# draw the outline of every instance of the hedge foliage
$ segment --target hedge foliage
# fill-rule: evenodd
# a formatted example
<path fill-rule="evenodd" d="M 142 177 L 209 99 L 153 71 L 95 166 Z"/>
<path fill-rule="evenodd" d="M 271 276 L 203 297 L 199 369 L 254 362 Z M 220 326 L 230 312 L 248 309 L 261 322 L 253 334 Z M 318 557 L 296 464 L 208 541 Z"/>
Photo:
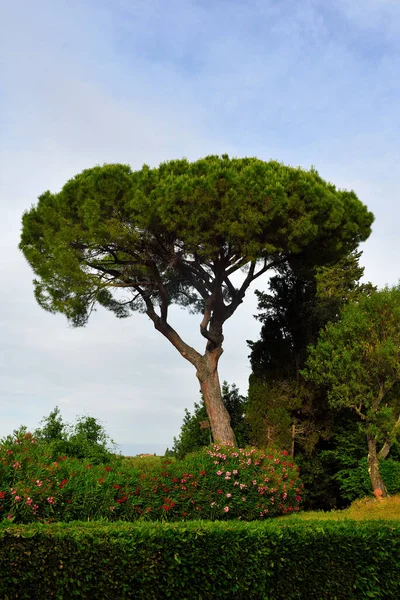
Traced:
<path fill-rule="evenodd" d="M 4 523 L 0 526 L 0 596 L 2 600 L 55 598 L 62 600 L 77 598 L 155 600 L 167 598 L 183 600 L 215 600 L 236 598 L 246 600 L 306 600 L 398 599 L 400 595 L 400 522 L 369 521 L 317 522 L 313 523 L 282 519 L 263 523 L 215 522 L 194 521 L 187 523 L 66 523 L 19 525 Z"/>

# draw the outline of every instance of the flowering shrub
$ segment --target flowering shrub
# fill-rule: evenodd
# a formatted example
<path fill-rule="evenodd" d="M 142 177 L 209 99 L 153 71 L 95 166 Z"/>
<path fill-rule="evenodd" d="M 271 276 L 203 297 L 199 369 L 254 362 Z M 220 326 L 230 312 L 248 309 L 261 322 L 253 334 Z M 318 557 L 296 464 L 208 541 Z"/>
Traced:
<path fill-rule="evenodd" d="M 165 460 L 159 463 L 133 466 L 126 460 L 115 458 L 109 465 L 93 465 L 83 460 L 66 456 L 54 457 L 49 452 L 49 446 L 36 440 L 31 434 L 23 432 L 14 439 L 8 439 L 0 445 L 0 518 L 26 523 L 33 521 L 43 522 L 100 519 L 133 521 L 137 519 L 166 520 L 206 519 L 211 520 L 239 519 L 244 520 L 262 519 L 299 510 L 302 489 L 297 469 L 285 452 L 266 452 L 252 448 L 241 449 L 215 445 L 192 454 L 180 461 Z"/>
<path fill-rule="evenodd" d="M 267 452 L 252 448 L 240 449 L 228 446 L 214 445 L 187 456 L 185 460 L 175 462 L 167 466 L 160 474 L 157 492 L 164 491 L 169 502 L 163 505 L 162 509 L 165 513 L 164 518 L 197 518 L 215 520 L 237 519 L 248 520 L 261 519 L 298 511 L 301 500 L 302 486 L 299 480 L 298 469 L 289 458 L 287 452 Z"/>

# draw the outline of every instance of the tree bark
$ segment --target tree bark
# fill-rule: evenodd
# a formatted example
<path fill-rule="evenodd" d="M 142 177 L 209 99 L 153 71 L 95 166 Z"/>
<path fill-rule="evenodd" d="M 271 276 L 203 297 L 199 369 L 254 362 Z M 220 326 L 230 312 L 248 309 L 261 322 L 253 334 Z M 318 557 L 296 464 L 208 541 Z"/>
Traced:
<path fill-rule="evenodd" d="M 217 348 L 211 351 L 207 351 L 202 358 L 201 364 L 197 369 L 197 376 L 199 381 L 211 427 L 214 442 L 222 444 L 231 444 L 235 445 L 235 440 L 234 433 L 230 424 L 230 416 L 223 403 L 220 383 L 218 373 L 218 362 L 222 352 L 222 348 Z"/>
<path fill-rule="evenodd" d="M 372 436 L 367 436 L 368 444 L 368 470 L 371 483 L 372 491 L 375 492 L 375 490 L 380 489 L 382 493 L 382 497 L 387 497 L 388 495 L 386 487 L 382 478 L 379 471 L 379 462 L 376 447 L 376 439 Z"/>

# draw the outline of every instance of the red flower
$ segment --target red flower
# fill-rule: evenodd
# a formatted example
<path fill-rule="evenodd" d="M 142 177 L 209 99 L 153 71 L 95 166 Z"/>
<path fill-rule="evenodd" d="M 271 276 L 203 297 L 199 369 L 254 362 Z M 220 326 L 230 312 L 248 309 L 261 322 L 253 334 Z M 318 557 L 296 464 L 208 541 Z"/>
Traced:
<path fill-rule="evenodd" d="M 109 472 L 113 470 L 112 469 L 110 466 L 106 466 L 105 469 L 105 471 Z"/>
<path fill-rule="evenodd" d="M 0 491 L 0 499 L 4 499 L 7 492 L 3 491 Z"/>
<path fill-rule="evenodd" d="M 116 489 L 120 489 L 120 485 L 116 484 L 113 484 L 113 487 Z"/>
<path fill-rule="evenodd" d="M 100 484 L 101 484 L 105 481 L 101 478 L 98 479 L 100 480 L 98 480 Z"/>
<path fill-rule="evenodd" d="M 64 487 L 67 482 L 67 479 L 63 479 L 60 485 L 58 486 L 62 489 Z"/>
<path fill-rule="evenodd" d="M 200 475 L 203 476 L 207 475 L 206 474 L 206 472 L 207 471 L 204 470 L 200 471 Z"/>

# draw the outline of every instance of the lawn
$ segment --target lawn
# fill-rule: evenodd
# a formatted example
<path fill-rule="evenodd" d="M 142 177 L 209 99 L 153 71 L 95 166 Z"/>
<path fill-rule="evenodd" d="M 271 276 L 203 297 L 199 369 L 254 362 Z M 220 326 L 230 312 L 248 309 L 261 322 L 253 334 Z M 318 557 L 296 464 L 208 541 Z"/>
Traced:
<path fill-rule="evenodd" d="M 285 521 L 300 520 L 333 520 L 338 521 L 347 519 L 358 520 L 375 520 L 379 519 L 390 520 L 400 520 L 400 493 L 389 498 L 385 498 L 380 501 L 371 496 L 353 502 L 349 508 L 339 511 L 321 512 L 323 511 L 307 512 L 302 512 L 295 515 L 284 516 Z M 278 520 L 282 518 L 278 516 Z"/>

